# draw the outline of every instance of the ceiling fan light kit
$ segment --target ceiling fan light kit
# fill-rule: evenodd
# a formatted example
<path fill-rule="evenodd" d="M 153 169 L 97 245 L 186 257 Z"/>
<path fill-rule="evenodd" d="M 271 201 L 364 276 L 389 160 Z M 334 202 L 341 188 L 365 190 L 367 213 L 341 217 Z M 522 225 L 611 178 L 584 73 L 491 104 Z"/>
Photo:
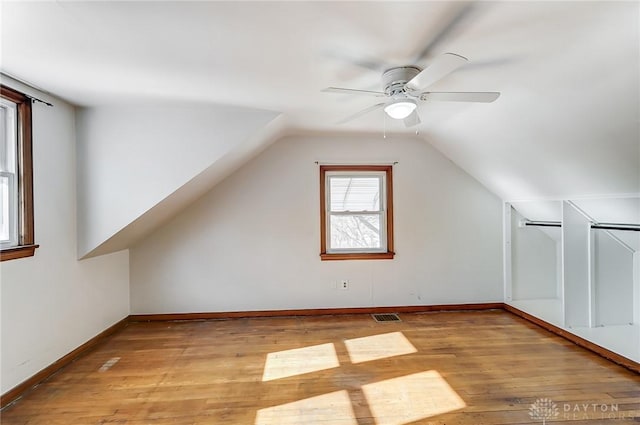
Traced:
<path fill-rule="evenodd" d="M 384 110 L 391 118 L 395 119 L 402 120 L 406 118 L 416 109 L 417 105 L 415 100 L 407 98 L 401 98 L 393 100 L 384 107 Z"/>

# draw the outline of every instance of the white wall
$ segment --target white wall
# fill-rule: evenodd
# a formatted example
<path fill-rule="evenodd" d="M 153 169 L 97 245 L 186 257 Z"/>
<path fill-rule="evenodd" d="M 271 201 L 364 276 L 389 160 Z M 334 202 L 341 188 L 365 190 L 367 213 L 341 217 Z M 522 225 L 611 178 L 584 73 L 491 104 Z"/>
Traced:
<path fill-rule="evenodd" d="M 78 111 L 77 128 L 78 145 L 79 257 L 86 256 L 188 182 L 231 151 L 240 147 L 253 133 L 262 128 L 279 114 L 274 112 L 245 108 L 198 103 L 165 103 L 149 105 L 121 105 L 84 108 Z M 118 247 L 127 247 L 129 241 L 125 241 Z M 175 211 L 179 210 L 184 205 L 177 205 Z"/>
<path fill-rule="evenodd" d="M 525 218 L 516 211 L 512 211 L 511 234 L 512 284 L 512 300 L 558 298 L 559 286 L 558 274 L 559 270 L 558 257 L 560 228 L 540 228 L 532 226 L 519 227 L 519 222 Z M 555 239 L 551 236 L 557 234 Z"/>
<path fill-rule="evenodd" d="M 35 241 L 40 245 L 34 257 L 0 263 L 1 350 L 0 392 L 4 393 L 129 314 L 129 252 L 125 251 L 85 261 L 76 261 L 76 194 L 74 109 L 62 101 L 25 88 L 5 79 L 4 83 L 55 103 L 53 109 L 36 102 L 33 107 Z"/>
<path fill-rule="evenodd" d="M 633 310 L 634 306 L 634 288 L 633 273 L 634 251 L 619 242 L 608 232 L 601 230 L 594 230 L 592 238 L 593 264 L 593 280 L 595 311 L 595 325 L 624 325 L 631 324 L 634 320 Z"/>
<path fill-rule="evenodd" d="M 405 305 L 416 305 L 502 301 L 501 248 L 501 201 L 423 140 L 408 138 L 386 138 L 375 135 L 367 137 L 345 136 L 299 136 L 282 139 L 234 173 L 196 203 L 131 249 L 131 293 L 132 313 L 154 313 Z M 318 161 L 333 163 L 380 163 L 399 162 L 394 168 L 395 259 L 372 261 L 319 261 L 319 182 Z M 347 291 L 333 288 L 338 279 L 349 279 L 350 287 Z"/>
<path fill-rule="evenodd" d="M 562 226 L 563 256 L 563 271 L 565 318 L 565 326 L 572 327 L 589 326 L 591 319 L 591 304 L 589 268 L 590 258 L 589 240 L 591 235 L 590 222 L 582 213 L 569 203 L 565 201 L 562 208 L 563 214 Z"/>

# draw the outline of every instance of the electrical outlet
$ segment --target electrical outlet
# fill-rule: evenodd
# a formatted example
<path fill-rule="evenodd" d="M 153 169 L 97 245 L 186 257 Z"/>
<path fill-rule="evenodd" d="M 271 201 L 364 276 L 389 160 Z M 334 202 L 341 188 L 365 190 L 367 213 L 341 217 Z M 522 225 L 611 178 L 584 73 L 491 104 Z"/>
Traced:
<path fill-rule="evenodd" d="M 349 288 L 349 284 L 348 280 L 341 280 L 339 283 L 339 285 L 340 289 L 344 290 L 348 290 Z"/>

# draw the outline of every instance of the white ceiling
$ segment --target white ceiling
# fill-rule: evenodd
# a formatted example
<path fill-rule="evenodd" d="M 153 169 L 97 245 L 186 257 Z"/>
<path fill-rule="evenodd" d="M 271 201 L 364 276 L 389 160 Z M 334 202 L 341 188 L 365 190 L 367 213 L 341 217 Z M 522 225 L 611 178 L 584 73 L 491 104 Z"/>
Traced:
<path fill-rule="evenodd" d="M 71 2 L 2 2 L 2 70 L 80 106 L 176 99 L 245 106 L 283 112 L 292 131 L 341 131 L 366 132 L 378 138 L 384 132 L 410 132 L 378 111 L 340 127 L 335 122 L 374 103 L 378 99 L 320 93 L 327 86 L 380 90 L 380 73 L 353 64 L 357 61 L 376 61 L 387 66 L 412 64 L 412 58 L 429 45 L 429 54 L 418 65 L 427 66 L 434 55 L 450 51 L 468 57 L 472 63 L 435 84 L 434 90 L 469 91 L 500 91 L 503 95 L 493 104 L 431 103 L 421 106 L 421 136 L 504 199 L 560 198 L 640 192 L 640 124 L 639 115 L 640 81 L 639 2 L 475 2 L 458 25 L 445 33 L 441 31 L 466 4 L 456 2 Z"/>

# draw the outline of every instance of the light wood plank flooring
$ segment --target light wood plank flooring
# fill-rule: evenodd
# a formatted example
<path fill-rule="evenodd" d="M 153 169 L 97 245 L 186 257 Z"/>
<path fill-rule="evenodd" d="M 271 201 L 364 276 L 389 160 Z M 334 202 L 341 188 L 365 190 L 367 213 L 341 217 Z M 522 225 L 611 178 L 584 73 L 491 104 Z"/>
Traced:
<path fill-rule="evenodd" d="M 79 359 L 2 412 L 2 425 L 151 424 L 345 425 L 384 424 L 476 425 L 521 424 L 546 424 L 636 424 L 640 422 L 640 377 L 506 312 L 504 311 L 401 314 L 402 323 L 377 323 L 368 315 L 241 319 L 214 321 L 133 323 L 87 355 Z"/>

